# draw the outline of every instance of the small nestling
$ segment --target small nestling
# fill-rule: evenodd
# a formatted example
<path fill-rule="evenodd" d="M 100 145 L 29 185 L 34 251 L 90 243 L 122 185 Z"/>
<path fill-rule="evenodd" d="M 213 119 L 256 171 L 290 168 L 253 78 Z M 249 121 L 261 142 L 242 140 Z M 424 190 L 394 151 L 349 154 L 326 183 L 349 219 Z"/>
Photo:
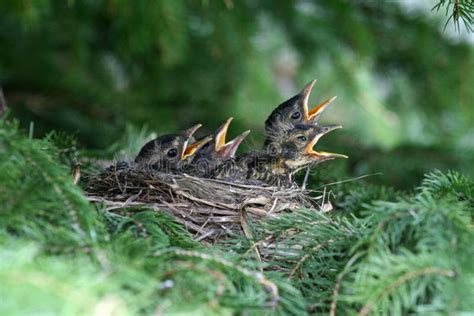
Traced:
<path fill-rule="evenodd" d="M 191 163 L 194 154 L 205 144 L 211 140 L 211 137 L 207 137 L 193 143 L 189 143 L 192 136 L 202 125 L 201 124 L 197 124 L 183 131 L 173 134 L 168 134 L 160 136 L 150 141 L 142 147 L 139 153 L 135 159 L 135 163 L 139 166 L 143 167 L 147 166 L 159 171 L 177 171 L 185 165 Z"/>
<path fill-rule="evenodd" d="M 190 173 L 197 176 L 204 176 L 219 165 L 224 161 L 231 158 L 234 158 L 238 147 L 250 132 L 249 130 L 244 132 L 235 138 L 228 142 L 226 142 L 226 137 L 228 129 L 233 118 L 230 117 L 211 135 L 212 139 L 201 147 L 194 156 L 190 170 Z"/>
<path fill-rule="evenodd" d="M 280 104 L 269 116 L 265 122 L 265 133 L 266 137 L 264 149 L 269 151 L 273 151 L 272 145 L 279 144 L 284 140 L 284 136 L 286 132 L 292 129 L 299 124 L 314 125 L 315 127 L 318 123 L 322 113 L 336 98 L 336 96 L 327 99 L 314 107 L 310 111 L 308 108 L 308 102 L 311 91 L 317 80 L 312 80 L 305 86 L 301 92 Z"/>
<path fill-rule="evenodd" d="M 324 161 L 331 160 L 339 157 L 344 158 L 348 157 L 340 154 L 319 151 L 315 151 L 314 147 L 320 138 L 331 131 L 342 127 L 340 126 L 317 127 L 310 125 L 297 124 L 294 128 L 286 133 L 285 140 L 282 144 L 278 154 L 270 154 L 266 152 L 260 152 L 244 154 L 239 156 L 235 159 L 227 161 L 215 170 L 212 177 L 219 179 L 239 179 L 256 180 L 270 185 L 289 186 L 293 185 L 293 175 L 300 170 L 306 167 L 315 165 Z"/>

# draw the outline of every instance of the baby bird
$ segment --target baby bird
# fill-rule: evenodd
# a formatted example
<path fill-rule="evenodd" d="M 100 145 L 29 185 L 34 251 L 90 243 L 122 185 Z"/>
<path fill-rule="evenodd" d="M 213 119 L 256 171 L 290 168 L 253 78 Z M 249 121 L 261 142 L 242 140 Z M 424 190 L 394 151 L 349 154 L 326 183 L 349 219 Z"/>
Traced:
<path fill-rule="evenodd" d="M 211 137 L 207 137 L 193 143 L 189 144 L 190 139 L 197 129 L 198 129 L 203 125 L 197 124 L 183 131 L 173 134 L 168 134 L 160 136 L 150 141 L 142 147 L 139 153 L 135 159 L 135 163 L 141 167 L 145 167 L 149 166 L 156 170 L 164 172 L 176 171 L 179 170 L 191 162 L 194 154 L 205 144 L 211 140 Z"/>
<path fill-rule="evenodd" d="M 317 80 L 312 80 L 306 85 L 300 93 L 282 103 L 270 114 L 265 123 L 265 133 L 266 137 L 264 149 L 270 152 L 274 151 L 273 146 L 280 144 L 284 139 L 285 132 L 291 130 L 294 126 L 298 124 L 317 125 L 321 115 L 328 105 L 332 103 L 336 98 L 335 96 L 324 101 L 310 110 L 308 108 L 308 102 L 311 91 L 316 81 Z"/>
<path fill-rule="evenodd" d="M 237 150 L 242 141 L 243 141 L 250 132 L 249 130 L 244 132 L 232 140 L 226 143 L 226 135 L 233 117 L 230 117 L 211 135 L 212 139 L 201 147 L 194 156 L 189 172 L 190 173 L 197 176 L 204 176 L 214 169 L 224 161 L 230 158 L 234 158 Z"/>
<path fill-rule="evenodd" d="M 287 132 L 284 143 L 282 143 L 280 152 L 275 155 L 264 152 L 262 153 L 250 153 L 239 156 L 235 159 L 226 161 L 214 171 L 212 178 L 221 179 L 239 179 L 256 180 L 270 185 L 285 186 L 291 186 L 293 183 L 293 175 L 298 171 L 308 166 L 313 166 L 321 162 L 339 157 L 348 158 L 344 155 L 319 151 L 315 151 L 314 147 L 320 138 L 331 131 L 340 128 L 340 126 L 317 127 L 315 126 L 298 124 L 292 130 Z"/>

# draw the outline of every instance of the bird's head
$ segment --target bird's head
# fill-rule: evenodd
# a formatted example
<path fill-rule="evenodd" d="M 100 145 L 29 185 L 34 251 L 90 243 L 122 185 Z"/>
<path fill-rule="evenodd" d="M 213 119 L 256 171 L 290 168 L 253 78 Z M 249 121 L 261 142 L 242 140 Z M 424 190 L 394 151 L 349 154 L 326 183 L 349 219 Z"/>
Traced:
<path fill-rule="evenodd" d="M 321 115 L 328 105 L 334 101 L 336 97 L 330 98 L 315 106 L 310 110 L 308 106 L 309 97 L 316 80 L 312 80 L 305 86 L 301 92 L 280 104 L 270 115 L 265 122 L 265 127 L 266 133 L 271 135 L 275 133 L 279 133 L 290 130 L 295 126 L 299 124 L 304 124 L 317 125 Z"/>
<path fill-rule="evenodd" d="M 135 160 L 136 163 L 155 166 L 159 169 L 168 168 L 175 168 L 181 162 L 189 160 L 195 153 L 195 152 L 211 139 L 210 137 L 190 144 L 190 139 L 197 129 L 201 127 L 201 124 L 197 124 L 187 129 L 174 134 L 168 134 L 162 135 L 149 142 L 143 146 Z"/>
<path fill-rule="evenodd" d="M 210 136 L 205 137 L 193 142 L 190 142 L 192 136 L 203 124 L 197 124 L 179 133 L 179 141 L 172 143 L 172 147 L 169 149 L 167 149 L 167 154 L 170 159 L 170 154 L 173 154 L 177 151 L 178 154 L 175 159 L 182 162 L 185 161 L 191 161 L 194 157 L 202 148 L 204 146 L 212 140 L 212 137 Z"/>
<path fill-rule="evenodd" d="M 308 125 L 297 125 L 295 128 L 287 133 L 286 141 L 282 144 L 281 155 L 287 167 L 293 172 L 295 172 L 305 167 L 317 164 L 323 161 L 330 160 L 337 158 L 349 158 L 345 155 L 315 150 L 315 146 L 320 138 L 333 130 L 341 128 L 341 126 L 335 125 L 331 126 L 319 127 Z"/>
<path fill-rule="evenodd" d="M 226 137 L 228 129 L 233 118 L 229 117 L 211 136 L 211 140 L 202 146 L 200 150 L 196 153 L 195 158 L 196 160 L 200 159 L 213 160 L 223 160 L 234 157 L 238 148 L 241 143 L 251 131 L 246 131 L 230 141 L 226 143 Z"/>

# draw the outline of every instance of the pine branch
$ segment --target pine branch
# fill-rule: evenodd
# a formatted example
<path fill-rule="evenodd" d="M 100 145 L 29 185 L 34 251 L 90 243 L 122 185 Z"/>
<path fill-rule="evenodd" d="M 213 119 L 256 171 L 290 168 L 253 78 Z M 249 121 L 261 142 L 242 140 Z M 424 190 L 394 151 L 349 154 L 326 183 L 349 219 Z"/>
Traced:
<path fill-rule="evenodd" d="M 409 281 L 412 279 L 432 274 L 444 276 L 453 278 L 456 274 L 454 271 L 435 267 L 427 267 L 417 271 L 411 271 L 406 273 L 385 287 L 374 300 L 368 303 L 359 311 L 358 316 L 364 316 L 369 314 L 373 308 L 375 303 L 379 300 L 384 296 L 388 294 L 396 288 Z"/>
<path fill-rule="evenodd" d="M 466 201 L 472 206 L 474 206 L 474 182 L 470 179 L 454 171 L 449 171 L 443 174 L 439 169 L 426 175 L 421 186 L 416 189 L 420 192 L 424 192 L 440 198 L 451 195 L 460 201 Z"/>
<path fill-rule="evenodd" d="M 467 286 L 456 292 L 432 290 L 445 286 L 452 288 L 459 278 L 467 278 L 466 285 L 473 278 L 469 258 L 474 255 L 469 242 L 474 238 L 471 225 L 469 201 L 472 196 L 472 181 L 454 172 L 435 172 L 427 175 L 421 186 L 411 195 L 398 193 L 398 202 L 394 191 L 368 186 L 351 190 L 344 199 L 336 204 L 340 208 L 359 214 L 359 218 L 337 214 L 321 214 L 311 210 L 304 210 L 271 219 L 254 227 L 256 239 L 248 243 L 248 251 L 258 246 L 270 269 L 283 272 L 303 294 L 311 312 L 329 313 L 333 315 L 360 312 L 364 314 L 374 310 L 381 313 L 414 311 L 423 308 L 433 311 L 460 311 L 469 309 L 470 304 L 459 296 L 470 296 Z M 391 198 L 392 201 L 372 201 L 377 198 Z M 448 277 L 450 281 L 430 276 L 439 275 Z M 452 301 L 464 303 L 452 305 Z"/>
<path fill-rule="evenodd" d="M 444 27 L 444 30 L 452 19 L 454 24 L 456 30 L 460 33 L 460 22 L 462 21 L 467 31 L 471 33 L 473 32 L 473 28 L 472 24 L 474 19 L 474 1 L 470 0 L 441 0 L 431 9 L 434 10 L 439 11 L 441 8 L 446 7 L 446 14 L 448 18 Z"/>
<path fill-rule="evenodd" d="M 0 222 L 9 230 L 21 236 L 29 236 L 34 239 L 43 241 L 45 246 L 54 251 L 65 249 L 69 246 L 69 250 L 79 247 L 88 249 L 102 239 L 101 227 L 97 222 L 97 215 L 86 200 L 78 187 L 73 184 L 67 169 L 55 161 L 56 149 L 47 141 L 31 139 L 17 130 L 17 124 L 6 121 L 0 121 L 0 199 L 4 201 L 3 210 L 0 214 Z"/>
<path fill-rule="evenodd" d="M 156 256 L 161 256 L 165 254 L 169 254 L 188 257 L 202 259 L 200 260 L 212 261 L 224 267 L 232 269 L 240 273 L 245 276 L 253 279 L 257 283 L 261 285 L 269 295 L 268 302 L 271 307 L 275 307 L 280 299 L 278 292 L 278 287 L 272 282 L 264 277 L 264 275 L 258 272 L 255 272 L 238 265 L 234 264 L 230 261 L 203 253 L 178 249 L 165 249 L 167 250 L 159 251 L 153 255 Z"/>

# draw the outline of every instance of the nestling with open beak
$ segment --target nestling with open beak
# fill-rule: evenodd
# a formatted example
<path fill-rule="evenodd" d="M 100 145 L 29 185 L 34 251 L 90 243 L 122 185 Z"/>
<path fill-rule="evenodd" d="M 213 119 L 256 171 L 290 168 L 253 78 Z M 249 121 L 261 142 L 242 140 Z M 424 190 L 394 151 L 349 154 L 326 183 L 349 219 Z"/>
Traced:
<path fill-rule="evenodd" d="M 140 166 L 143 167 L 147 166 L 159 171 L 176 171 L 191 163 L 194 155 L 201 147 L 212 139 L 211 137 L 207 137 L 193 143 L 189 144 L 190 139 L 195 132 L 203 125 L 198 124 L 175 134 L 167 134 L 158 137 L 144 145 L 135 159 L 135 163 Z"/>
<path fill-rule="evenodd" d="M 189 174 L 190 173 L 197 176 L 204 176 L 206 175 L 224 161 L 230 158 L 234 158 L 238 147 L 250 132 L 249 130 L 244 132 L 229 142 L 226 142 L 226 137 L 228 129 L 233 118 L 230 117 L 211 135 L 212 139 L 201 147 L 194 156 Z"/>
<path fill-rule="evenodd" d="M 273 145 L 280 144 L 284 141 L 284 136 L 286 132 L 294 128 L 298 124 L 317 125 L 323 112 L 336 98 L 335 96 L 325 100 L 310 110 L 308 108 L 308 102 L 311 91 L 317 80 L 312 80 L 305 86 L 301 92 L 282 103 L 270 114 L 265 123 L 265 132 L 266 138 L 264 147 L 266 151 L 273 152 L 274 150 Z"/>
<path fill-rule="evenodd" d="M 239 156 L 233 160 L 229 160 L 224 163 L 215 170 L 211 177 L 221 179 L 238 179 L 257 180 L 271 185 L 286 186 L 291 186 L 293 183 L 293 175 L 298 171 L 308 166 L 313 166 L 321 162 L 339 157 L 344 158 L 348 157 L 344 155 L 319 151 L 315 151 L 314 147 L 320 138 L 331 131 L 340 128 L 340 126 L 319 127 L 308 125 L 297 124 L 292 130 L 288 131 L 277 155 L 270 154 L 265 152 L 261 153 L 252 153 Z"/>

